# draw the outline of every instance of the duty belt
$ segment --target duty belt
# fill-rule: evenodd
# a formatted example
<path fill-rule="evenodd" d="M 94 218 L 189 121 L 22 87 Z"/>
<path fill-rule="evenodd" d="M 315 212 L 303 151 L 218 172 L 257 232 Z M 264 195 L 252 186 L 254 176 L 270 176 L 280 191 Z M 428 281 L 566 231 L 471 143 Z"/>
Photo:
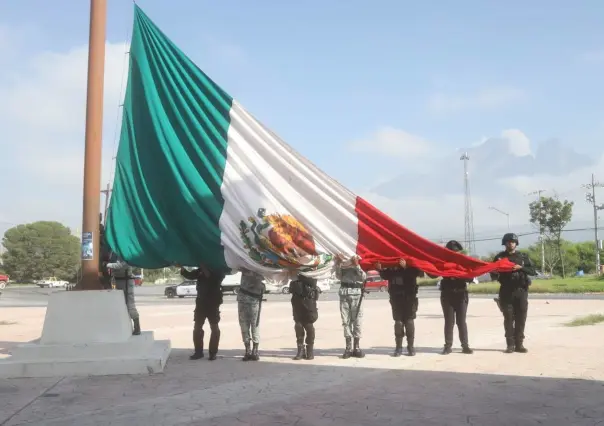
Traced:
<path fill-rule="evenodd" d="M 259 295 L 255 293 L 249 291 L 240 287 L 240 291 L 241 293 L 251 297 L 258 300 L 262 300 L 262 295 Z"/>
<path fill-rule="evenodd" d="M 342 282 L 341 285 L 341 287 L 346 288 L 361 288 L 363 287 L 363 283 L 348 283 Z"/>

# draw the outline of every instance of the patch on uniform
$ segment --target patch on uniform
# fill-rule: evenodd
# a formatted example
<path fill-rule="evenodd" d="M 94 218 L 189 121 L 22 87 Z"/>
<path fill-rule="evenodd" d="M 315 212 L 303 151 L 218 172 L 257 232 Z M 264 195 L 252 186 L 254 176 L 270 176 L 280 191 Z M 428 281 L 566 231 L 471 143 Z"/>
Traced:
<path fill-rule="evenodd" d="M 265 208 L 260 208 L 255 216 L 248 217 L 247 221 L 241 220 L 239 225 L 241 238 L 251 259 L 264 266 L 278 269 L 287 268 L 305 271 L 322 269 L 328 265 L 332 259 L 332 255 L 320 252 L 317 247 L 313 237 L 299 221 L 289 214 L 267 214 Z"/>

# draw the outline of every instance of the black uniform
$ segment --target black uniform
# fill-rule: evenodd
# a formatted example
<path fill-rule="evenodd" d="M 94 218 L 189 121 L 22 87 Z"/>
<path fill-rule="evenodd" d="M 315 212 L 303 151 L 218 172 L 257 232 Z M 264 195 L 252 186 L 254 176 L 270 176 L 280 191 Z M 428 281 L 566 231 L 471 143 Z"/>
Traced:
<path fill-rule="evenodd" d="M 457 324 L 460 342 L 465 353 L 472 353 L 469 349 L 467 324 L 466 317 L 469 299 L 467 288 L 467 281 L 462 279 L 445 277 L 441 281 L 440 285 L 441 295 L 440 301 L 445 321 L 444 329 L 445 341 L 445 347 L 442 354 L 450 353 L 453 342 L 453 333 L 454 325 Z"/>
<path fill-rule="evenodd" d="M 112 256 L 112 252 L 107 242 L 104 227 L 101 223 L 100 225 L 100 229 L 99 264 L 99 278 L 102 285 L 104 289 L 112 289 L 112 273 L 106 266 L 107 263 L 114 262 L 115 260 L 114 256 Z"/>
<path fill-rule="evenodd" d="M 313 353 L 315 337 L 315 331 L 314 324 L 318 318 L 317 302 L 319 294 L 317 287 L 317 279 L 299 275 L 296 280 L 291 281 L 290 286 L 291 300 L 298 352 L 294 359 L 298 360 L 303 359 L 314 359 Z M 306 333 L 306 349 L 304 346 L 304 341 Z"/>
<path fill-rule="evenodd" d="M 402 352 L 402 341 L 406 333 L 407 336 L 408 355 L 412 356 L 415 355 L 414 343 L 415 331 L 414 321 L 418 308 L 418 288 L 417 279 L 424 276 L 424 273 L 418 269 L 411 267 L 404 268 L 398 267 L 392 268 L 385 268 L 378 272 L 383 279 L 388 280 L 388 290 L 394 324 L 395 343 L 396 345 L 394 356 L 400 356 Z"/>
<path fill-rule="evenodd" d="M 455 323 L 457 323 L 460 340 L 464 354 L 472 354 L 473 352 L 470 348 L 468 342 L 468 333 L 466 320 L 466 316 L 469 299 L 467 288 L 468 281 L 464 279 L 445 277 L 440 281 L 441 299 L 441 305 L 445 321 L 444 329 L 445 341 L 445 345 L 442 353 L 445 355 L 450 354 L 453 342 L 453 331 Z M 462 245 L 456 240 L 451 240 L 446 244 L 446 248 L 455 252 L 461 252 L 463 249 Z"/>
<path fill-rule="evenodd" d="M 523 345 L 524 337 L 524 332 L 528 309 L 528 289 L 530 282 L 528 275 L 536 275 L 535 268 L 527 254 L 516 251 L 510 254 L 507 250 L 495 255 L 494 262 L 507 257 L 511 262 L 523 266 L 520 270 L 511 272 L 491 273 L 492 278 L 500 282 L 499 299 L 499 304 L 504 316 L 504 321 L 505 335 L 507 346 L 507 352 L 511 352 L 515 349 L 518 351 L 526 351 Z"/>
<path fill-rule="evenodd" d="M 223 302 L 223 297 L 221 285 L 226 273 L 219 271 L 209 271 L 209 276 L 205 275 L 202 269 L 196 269 L 192 271 L 188 271 L 182 267 L 181 275 L 187 279 L 192 280 L 197 280 L 196 288 L 197 292 L 194 314 L 194 320 L 193 341 L 196 352 L 189 358 L 194 359 L 203 358 L 204 336 L 203 326 L 206 320 L 210 323 L 211 333 L 209 347 L 210 360 L 216 359 L 220 338 L 220 331 L 219 327 L 220 317 L 220 307 Z"/>

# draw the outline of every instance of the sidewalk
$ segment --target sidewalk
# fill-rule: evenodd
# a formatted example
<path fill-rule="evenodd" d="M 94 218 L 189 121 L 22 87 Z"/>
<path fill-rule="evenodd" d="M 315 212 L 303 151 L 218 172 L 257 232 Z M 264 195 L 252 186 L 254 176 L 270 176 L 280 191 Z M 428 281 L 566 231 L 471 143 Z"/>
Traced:
<path fill-rule="evenodd" d="M 438 299 L 420 299 L 416 342 L 418 353 L 416 357 L 392 358 L 392 323 L 388 301 L 368 300 L 365 306 L 363 347 L 368 355 L 363 359 L 340 360 L 343 342 L 337 302 L 320 302 L 315 361 L 293 361 L 295 341 L 290 303 L 266 303 L 263 307 L 261 325 L 261 362 L 240 362 L 241 345 L 235 305 L 223 305 L 221 351 L 218 361 L 189 361 L 192 312 L 188 308 L 166 305 L 140 307 L 143 329 L 154 329 L 158 339 L 171 338 L 174 349 L 164 374 L 152 376 L 124 376 L 80 378 L 0 380 L 0 425 L 162 425 L 366 425 L 534 425 L 596 425 L 604 419 L 604 369 L 601 364 L 604 341 L 604 325 L 569 328 L 561 325 L 577 316 L 604 311 L 604 301 L 539 300 L 530 302 L 526 344 L 530 351 L 527 355 L 502 353 L 504 343 L 501 316 L 492 300 L 471 299 L 468 315 L 471 345 L 476 351 L 474 355 L 453 354 L 441 357 L 443 320 Z M 0 357 L 5 356 L 16 343 L 39 337 L 44 315 L 43 308 L 3 308 L 0 312 L 0 321 L 16 321 L 14 325 L 0 325 Z"/>

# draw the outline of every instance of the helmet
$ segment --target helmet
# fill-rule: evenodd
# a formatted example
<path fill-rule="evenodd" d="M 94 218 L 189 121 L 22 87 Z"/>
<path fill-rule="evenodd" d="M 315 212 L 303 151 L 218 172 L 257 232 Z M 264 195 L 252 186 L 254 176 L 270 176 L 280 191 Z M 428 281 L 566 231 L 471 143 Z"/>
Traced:
<path fill-rule="evenodd" d="M 455 251 L 462 251 L 463 249 L 462 245 L 457 241 L 456 240 L 452 240 L 448 242 L 445 247 L 450 250 Z"/>
<path fill-rule="evenodd" d="M 502 239 L 502 245 L 504 245 L 508 242 L 512 241 L 516 243 L 517 246 L 519 243 L 518 237 L 516 234 L 512 233 L 508 233 L 504 235 Z"/>

